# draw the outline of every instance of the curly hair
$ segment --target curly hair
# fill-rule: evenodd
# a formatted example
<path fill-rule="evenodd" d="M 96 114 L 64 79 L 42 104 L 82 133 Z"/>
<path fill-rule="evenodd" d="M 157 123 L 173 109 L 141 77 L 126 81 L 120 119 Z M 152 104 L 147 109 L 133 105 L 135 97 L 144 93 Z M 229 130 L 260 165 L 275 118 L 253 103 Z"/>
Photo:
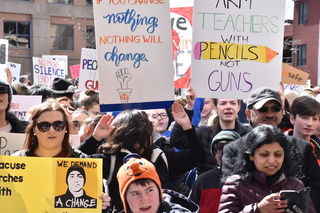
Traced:
<path fill-rule="evenodd" d="M 107 142 L 97 149 L 100 153 L 108 150 L 110 154 L 115 154 L 119 153 L 122 148 L 123 148 L 135 153 L 148 150 L 148 149 L 153 142 L 153 128 L 152 124 L 149 120 L 147 115 L 144 111 L 135 109 L 133 110 L 127 110 L 120 113 L 114 120 L 112 125 L 116 128 L 112 131 L 107 139 Z"/>
<path fill-rule="evenodd" d="M 38 119 L 42 113 L 47 112 L 53 111 L 57 111 L 61 112 L 63 116 L 63 121 L 67 122 L 66 128 L 66 132 L 63 139 L 62 144 L 62 149 L 67 153 L 67 157 L 71 156 L 72 154 L 72 150 L 69 142 L 70 126 L 68 117 L 65 111 L 58 101 L 54 100 L 56 99 L 48 99 L 44 102 L 36 106 L 30 110 L 31 116 L 31 120 L 27 128 L 26 129 L 26 137 L 23 145 L 23 149 L 27 150 L 27 155 L 33 155 L 35 151 L 39 144 L 38 143 L 38 139 L 36 135 L 35 134 L 34 129 L 36 126 Z"/>
<path fill-rule="evenodd" d="M 256 127 L 249 132 L 245 142 L 238 153 L 234 167 L 233 173 L 241 175 L 241 181 L 247 182 L 252 179 L 252 174 L 256 169 L 254 162 L 250 160 L 250 156 L 254 156 L 255 150 L 266 144 L 270 144 L 276 141 L 283 148 L 284 152 L 284 160 L 281 169 L 283 173 L 287 176 L 297 177 L 302 175 L 300 167 L 294 165 L 295 160 L 293 156 L 295 156 L 294 150 L 291 143 L 288 141 L 287 137 L 283 134 L 279 128 L 271 125 L 262 124 Z"/>

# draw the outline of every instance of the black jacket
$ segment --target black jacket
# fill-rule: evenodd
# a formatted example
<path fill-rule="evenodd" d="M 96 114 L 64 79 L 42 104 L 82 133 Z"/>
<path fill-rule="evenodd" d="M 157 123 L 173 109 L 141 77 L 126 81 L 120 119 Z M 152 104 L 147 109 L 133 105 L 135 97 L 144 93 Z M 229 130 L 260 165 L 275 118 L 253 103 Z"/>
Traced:
<path fill-rule="evenodd" d="M 11 125 L 12 126 L 11 133 L 24 133 L 25 131 L 25 129 L 29 123 L 29 122 L 21 120 L 18 118 L 13 114 L 9 112 L 6 115 L 6 119 Z"/>
<path fill-rule="evenodd" d="M 163 188 L 170 188 L 171 178 L 183 173 L 184 173 L 197 166 L 199 162 L 203 161 L 205 157 L 205 152 L 199 141 L 197 139 L 196 133 L 194 128 L 184 131 L 184 133 L 187 137 L 190 145 L 190 149 L 177 152 L 170 150 L 164 151 L 165 157 L 167 165 L 163 157 L 159 157 L 157 161 L 153 162 L 160 178 L 161 182 Z M 114 155 L 116 158 L 113 172 L 111 180 L 108 186 L 109 190 L 109 194 L 112 199 L 113 204 L 117 210 L 117 211 L 121 211 L 123 208 L 119 193 L 119 189 L 118 182 L 116 176 L 119 169 L 123 164 L 123 158 L 129 153 L 125 152 L 119 152 L 118 154 Z M 111 165 L 112 155 L 107 151 L 101 154 L 94 154 L 89 156 L 92 158 L 102 158 L 103 162 L 103 178 L 107 180 L 109 176 L 111 169 Z M 93 154 L 86 151 L 90 150 L 93 151 L 96 147 L 95 143 L 99 143 L 92 137 L 82 143 L 90 143 L 88 144 L 84 144 L 80 150 L 87 154 Z M 155 153 L 155 150 L 161 150 L 155 145 L 157 144 L 152 144 L 149 148 L 151 151 L 151 153 Z M 141 156 L 152 162 L 152 156 L 145 156 Z M 90 144 L 95 148 L 89 148 Z M 85 147 L 88 149 L 83 149 Z"/>
<path fill-rule="evenodd" d="M 211 155 L 210 146 L 211 146 L 211 142 L 215 135 L 216 135 L 222 130 L 219 124 L 213 129 L 211 128 L 213 127 L 203 126 L 196 128 L 196 132 L 199 140 L 204 148 L 206 153 L 206 157 L 205 161 L 200 164 L 197 168 L 197 173 L 200 174 L 206 171 L 208 171 L 212 169 L 216 166 L 216 161 L 215 157 Z M 176 123 L 173 128 L 171 133 L 170 140 L 171 145 L 179 149 L 185 149 L 189 148 L 189 146 L 185 137 L 182 129 L 180 125 Z M 246 134 L 252 129 L 251 126 L 242 124 L 238 121 L 236 121 L 235 127 L 235 131 L 241 136 L 245 135 Z"/>

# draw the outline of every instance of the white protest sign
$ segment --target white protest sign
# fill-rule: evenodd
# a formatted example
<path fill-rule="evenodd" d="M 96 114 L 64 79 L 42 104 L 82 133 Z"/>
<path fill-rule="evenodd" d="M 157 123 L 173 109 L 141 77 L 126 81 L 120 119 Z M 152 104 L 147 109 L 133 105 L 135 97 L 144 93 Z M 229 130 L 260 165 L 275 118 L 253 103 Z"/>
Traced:
<path fill-rule="evenodd" d="M 65 78 L 66 74 L 65 66 L 65 62 L 64 61 L 60 61 L 42 58 L 33 57 L 33 64 L 34 84 L 37 85 L 47 85 L 45 86 L 51 87 L 53 81 L 55 77 Z"/>
<path fill-rule="evenodd" d="M 2 69 L 6 67 L 8 62 L 8 40 L 6 39 L 0 39 L 0 69 Z"/>
<path fill-rule="evenodd" d="M 102 112 L 121 110 L 128 108 L 163 108 L 170 107 L 174 98 L 173 87 L 173 67 L 171 53 L 171 48 L 172 42 L 170 24 L 170 13 L 169 0 L 165 0 L 141 2 L 125 0 L 121 1 L 117 0 L 99 0 L 94 2 L 94 14 L 96 41 L 98 55 L 99 71 L 99 76 L 100 108 Z"/>
<path fill-rule="evenodd" d="M 26 120 L 27 120 L 27 113 L 29 109 L 41 103 L 42 97 L 43 96 L 39 96 L 21 95 L 14 95 L 13 94 L 12 99 L 10 106 L 10 112 L 11 112 L 16 115 L 19 119 Z"/>
<path fill-rule="evenodd" d="M 266 1 L 250 0 L 229 1 L 211 0 L 194 1 L 193 38 L 193 50 L 191 76 L 192 80 L 191 83 L 196 92 L 198 97 L 227 98 L 247 98 L 251 91 L 263 86 L 279 89 L 281 77 L 284 26 L 285 0 L 270 0 Z"/>
<path fill-rule="evenodd" d="M 12 62 L 8 62 L 7 66 L 10 70 L 12 75 L 12 82 L 19 82 L 20 73 L 21 69 L 21 64 L 14 63 Z"/>
<path fill-rule="evenodd" d="M 4 133 L 0 132 L 0 155 L 6 155 L 10 156 L 11 155 L 17 151 L 21 150 L 22 148 L 23 143 L 25 139 L 25 134 L 19 133 Z"/>
<path fill-rule="evenodd" d="M 94 49 L 82 48 L 81 54 L 80 73 L 78 88 L 82 91 L 86 90 L 87 89 L 99 90 L 98 85 L 98 70 L 97 55 L 97 51 Z"/>
<path fill-rule="evenodd" d="M 65 75 L 68 75 L 68 56 L 66 55 L 42 55 L 42 58 L 49 59 L 57 61 L 62 62 L 64 63 L 64 67 L 63 68 L 65 71 Z"/>
<path fill-rule="evenodd" d="M 288 84 L 284 84 L 284 89 L 286 90 L 290 90 L 294 92 L 299 96 L 300 95 L 304 92 L 305 86 L 306 85 L 296 85 Z"/>
<path fill-rule="evenodd" d="M 0 155 L 6 155 L 10 156 L 11 155 L 17 151 L 21 150 L 26 136 L 26 134 L 18 133 L 1 133 L 0 131 Z M 70 134 L 69 138 L 70 142 L 70 144 L 74 146 L 74 147 L 78 147 L 80 144 L 80 136 Z"/>

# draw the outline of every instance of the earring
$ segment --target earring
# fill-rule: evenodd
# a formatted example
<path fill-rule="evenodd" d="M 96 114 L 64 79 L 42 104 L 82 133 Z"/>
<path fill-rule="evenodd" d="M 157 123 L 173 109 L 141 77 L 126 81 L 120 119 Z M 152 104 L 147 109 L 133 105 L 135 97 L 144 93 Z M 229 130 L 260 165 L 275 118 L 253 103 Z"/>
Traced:
<path fill-rule="evenodd" d="M 65 131 L 66 134 L 68 131 Z"/>

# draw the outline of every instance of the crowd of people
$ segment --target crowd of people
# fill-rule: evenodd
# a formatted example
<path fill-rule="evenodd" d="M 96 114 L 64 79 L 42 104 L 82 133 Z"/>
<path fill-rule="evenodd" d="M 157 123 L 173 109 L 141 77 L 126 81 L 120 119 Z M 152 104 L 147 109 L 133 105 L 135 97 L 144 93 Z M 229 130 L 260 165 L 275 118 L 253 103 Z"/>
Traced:
<path fill-rule="evenodd" d="M 19 84 L 12 84 L 8 74 L 8 81 L 0 80 L 0 132 L 25 133 L 26 137 L 23 146 L 14 156 L 85 158 L 101 158 L 103 162 L 103 181 L 105 193 L 101 195 L 104 212 L 120 212 L 131 213 L 146 212 L 150 213 L 163 212 L 199 212 L 203 213 L 226 212 L 306 212 L 297 202 L 293 205 L 285 199 L 281 199 L 280 190 L 293 190 L 297 191 L 310 188 L 310 197 L 307 201 L 308 212 L 320 212 L 320 104 L 316 96 L 320 87 L 310 88 L 299 96 L 272 89 L 265 86 L 252 91 L 246 100 L 214 98 L 204 98 L 200 111 L 195 92 L 192 87 L 187 88 L 184 95 L 178 96 L 170 109 L 129 109 L 116 114 L 99 112 L 99 92 L 92 90 L 78 91 L 73 82 L 60 78 L 55 78 L 51 88 L 31 84 L 23 75 Z M 10 112 L 11 95 L 40 95 L 42 102 L 28 110 L 28 119 L 22 120 Z M 72 146 L 69 140 L 71 134 L 80 135 L 80 146 L 76 147 Z M 68 196 L 85 198 L 85 192 L 73 193 L 72 189 L 68 189 Z M 85 179 L 81 168 L 77 168 L 76 174 Z M 247 122 L 241 122 L 239 113 L 247 118 Z"/>

